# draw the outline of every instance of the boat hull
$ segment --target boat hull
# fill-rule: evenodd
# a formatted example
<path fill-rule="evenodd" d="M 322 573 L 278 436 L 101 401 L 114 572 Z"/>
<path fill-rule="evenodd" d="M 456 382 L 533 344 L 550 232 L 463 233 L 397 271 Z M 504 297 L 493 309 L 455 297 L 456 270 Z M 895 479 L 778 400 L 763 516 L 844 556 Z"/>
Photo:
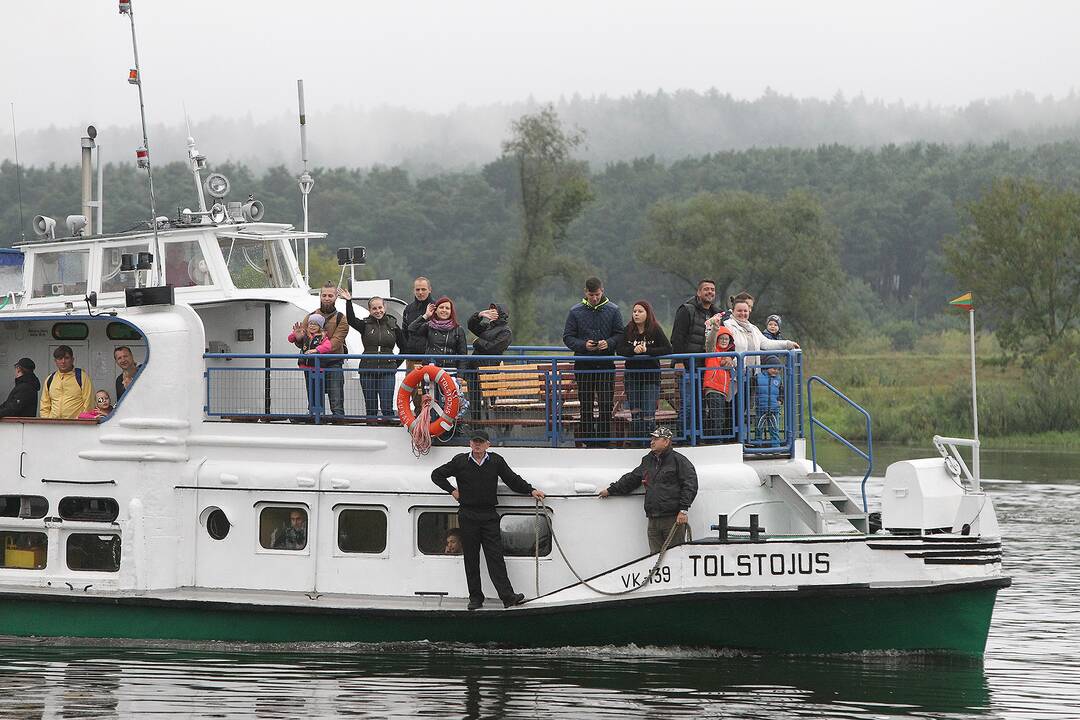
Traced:
<path fill-rule="evenodd" d="M 567 606 L 523 606 L 509 610 L 403 609 L 302 606 L 146 598 L 3 593 L 0 597 L 0 635 L 139 640 L 230 641 L 263 643 L 428 641 L 491 644 L 515 647 L 615 645 L 683 646 L 793 653 L 836 653 L 870 651 L 926 651 L 978 656 L 984 650 L 997 590 L 1010 584 L 1006 577 L 976 584 L 887 589 L 852 586 L 816 587 L 805 592 L 707 593 L 613 600 Z"/>

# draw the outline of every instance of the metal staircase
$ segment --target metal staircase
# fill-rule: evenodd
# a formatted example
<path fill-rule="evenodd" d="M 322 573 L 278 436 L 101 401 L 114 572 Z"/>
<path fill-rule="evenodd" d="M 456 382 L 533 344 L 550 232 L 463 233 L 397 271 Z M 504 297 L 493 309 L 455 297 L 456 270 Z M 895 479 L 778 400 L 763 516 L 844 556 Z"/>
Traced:
<path fill-rule="evenodd" d="M 868 516 L 854 499 L 839 486 L 827 472 L 810 472 L 804 477 L 789 478 L 779 474 L 769 474 L 768 485 L 792 508 L 802 521 L 817 533 L 856 531 L 866 535 L 869 529 Z"/>

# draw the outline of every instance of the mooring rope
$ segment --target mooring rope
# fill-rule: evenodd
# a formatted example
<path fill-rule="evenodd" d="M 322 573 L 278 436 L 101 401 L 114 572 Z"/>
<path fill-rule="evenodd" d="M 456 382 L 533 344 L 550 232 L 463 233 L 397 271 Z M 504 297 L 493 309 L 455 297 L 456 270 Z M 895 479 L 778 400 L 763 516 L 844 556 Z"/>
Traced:
<path fill-rule="evenodd" d="M 620 596 L 636 591 L 651 583 L 654 576 L 660 567 L 664 556 L 670 545 L 679 527 L 678 523 L 673 524 L 659 552 L 655 563 L 644 580 L 630 588 L 618 591 L 609 591 L 598 588 L 591 584 L 576 571 L 563 550 L 555 532 L 550 517 L 543 511 L 545 504 L 543 500 L 537 499 L 535 503 L 534 526 L 534 550 L 536 593 L 540 596 L 539 581 L 539 519 L 542 514 L 548 525 L 548 530 L 554 543 L 567 567 L 581 584 L 599 594 L 610 596 Z M 685 524 L 686 542 L 692 541 L 692 534 L 689 524 Z"/>

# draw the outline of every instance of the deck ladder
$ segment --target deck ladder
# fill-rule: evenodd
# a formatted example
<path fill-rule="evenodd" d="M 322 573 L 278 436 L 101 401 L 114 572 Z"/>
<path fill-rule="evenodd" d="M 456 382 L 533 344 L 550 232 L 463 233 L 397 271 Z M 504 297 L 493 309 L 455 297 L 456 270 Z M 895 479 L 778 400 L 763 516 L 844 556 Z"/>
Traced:
<path fill-rule="evenodd" d="M 868 516 L 854 499 L 845 492 L 827 472 L 817 470 L 802 477 L 788 477 L 778 474 L 769 475 L 768 484 L 796 513 L 801 520 L 817 534 L 832 532 L 848 532 L 854 530 L 864 534 L 868 533 Z"/>

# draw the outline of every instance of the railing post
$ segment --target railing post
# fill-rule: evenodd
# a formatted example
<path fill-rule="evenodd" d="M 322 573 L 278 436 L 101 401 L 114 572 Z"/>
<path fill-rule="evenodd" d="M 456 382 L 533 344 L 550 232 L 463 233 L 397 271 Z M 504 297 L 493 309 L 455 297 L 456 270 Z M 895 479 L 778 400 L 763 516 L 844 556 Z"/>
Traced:
<path fill-rule="evenodd" d="M 321 364 L 317 355 L 312 357 L 314 363 L 312 376 L 313 393 L 312 397 L 313 401 L 312 406 L 314 421 L 316 425 L 320 424 L 323 410 L 322 401 L 323 403 L 324 390 Z"/>
<path fill-rule="evenodd" d="M 547 406 L 552 410 L 549 416 L 551 423 L 551 447 L 559 447 L 559 430 L 561 410 L 561 406 L 559 394 L 561 384 L 558 375 L 558 359 L 552 359 L 552 368 L 548 378 L 549 388 Z"/>
<path fill-rule="evenodd" d="M 686 384 L 690 390 L 683 399 L 683 405 L 685 417 L 684 422 L 687 428 L 690 444 L 696 447 L 699 437 L 699 412 L 702 404 L 698 402 L 699 388 L 696 369 L 696 358 L 690 357 L 686 365 L 688 376 Z"/>

